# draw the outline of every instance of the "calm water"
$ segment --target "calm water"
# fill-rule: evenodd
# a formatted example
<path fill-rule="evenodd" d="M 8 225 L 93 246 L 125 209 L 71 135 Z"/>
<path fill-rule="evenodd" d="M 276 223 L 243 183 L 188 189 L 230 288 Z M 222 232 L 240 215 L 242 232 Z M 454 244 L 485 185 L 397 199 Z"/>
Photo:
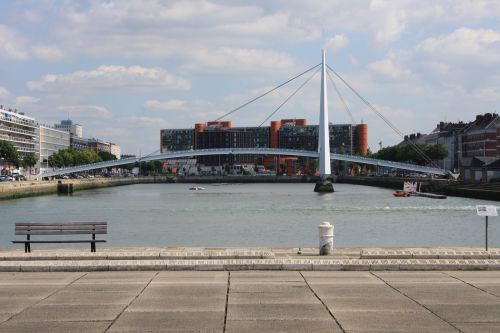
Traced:
<path fill-rule="evenodd" d="M 0 248 L 13 248 L 11 242 L 14 238 L 14 221 L 108 221 L 107 247 L 145 246 L 254 246 L 299 247 L 317 246 L 317 225 L 324 221 L 331 221 L 335 227 L 335 246 L 484 246 L 484 219 L 475 215 L 475 204 L 497 204 L 497 202 L 451 197 L 445 200 L 421 198 L 396 198 L 392 196 L 392 190 L 370 187 L 342 184 L 335 184 L 336 193 L 321 195 L 313 192 L 313 184 L 258 184 L 204 185 L 206 191 L 189 191 L 190 184 L 147 184 L 116 187 L 78 192 L 71 196 L 45 196 L 0 202 Z M 500 218 L 490 218 L 490 247 L 500 247 Z"/>

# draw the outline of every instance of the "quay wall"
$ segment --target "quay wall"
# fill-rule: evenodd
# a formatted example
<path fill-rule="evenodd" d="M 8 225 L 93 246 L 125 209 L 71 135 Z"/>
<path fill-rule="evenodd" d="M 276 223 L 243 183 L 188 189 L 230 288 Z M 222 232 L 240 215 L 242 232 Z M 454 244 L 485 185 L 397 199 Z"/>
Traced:
<path fill-rule="evenodd" d="M 11 182 L 4 182 L 0 183 L 0 200 L 4 200 L 27 197 L 51 194 L 57 194 L 57 186 L 60 181 L 63 184 L 73 184 L 73 191 L 113 186 L 117 186 L 144 183 L 168 182 L 172 182 L 172 180 L 165 176 L 158 176 L 156 177 L 141 177 L 119 178 L 105 178 L 83 179 L 51 180 L 53 181 L 33 181 Z"/>
<path fill-rule="evenodd" d="M 449 185 L 449 180 L 445 179 L 412 178 L 390 177 L 371 177 L 349 176 L 339 176 L 335 181 L 339 183 L 344 183 L 358 185 L 373 186 L 398 190 L 402 190 L 404 181 L 412 181 L 421 183 L 421 192 L 439 192 Z"/>

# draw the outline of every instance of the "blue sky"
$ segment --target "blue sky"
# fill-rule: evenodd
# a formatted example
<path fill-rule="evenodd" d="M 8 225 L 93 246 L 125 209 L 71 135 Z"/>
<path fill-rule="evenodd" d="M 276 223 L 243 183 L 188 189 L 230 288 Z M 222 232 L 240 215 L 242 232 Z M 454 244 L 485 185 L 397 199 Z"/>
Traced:
<path fill-rule="evenodd" d="M 322 48 L 326 49 L 328 63 L 404 133 L 430 132 L 439 121 L 470 121 L 479 113 L 498 112 L 500 97 L 500 1 L 462 0 L 334 1 L 293 1 L 287 0 L 265 1 L 33 1 L 0 1 L 0 104 L 18 109 L 46 124 L 52 124 L 68 117 L 84 126 L 84 134 L 112 141 L 122 146 L 122 152 L 135 154 L 151 152 L 159 148 L 159 129 L 164 128 L 184 128 L 212 120 L 272 87 L 319 63 Z M 394 133 L 348 90 L 336 81 L 357 122 L 369 123 L 369 143 L 372 150 L 377 150 L 380 140 L 384 146 L 396 144 L 400 138 Z M 271 119 L 292 118 L 307 118 L 310 124 L 318 123 L 320 84 L 318 75 Z M 302 81 L 298 81 L 227 118 L 239 126 L 258 126 Z M 329 88 L 330 122 L 351 123 L 350 118 L 330 85 Z"/>

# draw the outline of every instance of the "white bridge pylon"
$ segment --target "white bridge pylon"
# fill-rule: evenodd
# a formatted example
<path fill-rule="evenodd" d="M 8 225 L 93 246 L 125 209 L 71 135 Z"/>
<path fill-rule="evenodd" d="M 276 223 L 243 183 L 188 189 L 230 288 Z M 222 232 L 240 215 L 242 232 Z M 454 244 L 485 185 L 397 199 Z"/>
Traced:
<path fill-rule="evenodd" d="M 321 178 L 325 179 L 331 176 L 330 149 L 329 141 L 330 137 L 329 133 L 328 108 L 327 90 L 326 77 L 326 68 L 325 51 L 323 48 L 322 54 L 321 87 L 320 108 L 319 131 L 318 154 L 319 152 L 319 173 Z"/>
<path fill-rule="evenodd" d="M 138 158 L 129 158 L 70 167 L 50 170 L 40 173 L 37 177 L 52 177 L 60 175 L 83 172 L 111 167 L 117 167 L 122 165 L 133 164 L 137 162 L 159 160 L 176 159 L 190 157 L 216 155 L 238 155 L 242 154 L 261 155 L 275 155 L 319 158 L 319 152 L 315 151 L 296 150 L 292 149 L 264 148 L 225 148 L 221 149 L 203 149 L 179 151 L 175 151 Z M 337 160 L 360 164 L 364 164 L 423 173 L 443 176 L 450 173 L 443 169 L 429 167 L 411 164 L 381 160 L 352 155 L 347 155 L 331 153 L 327 160 Z"/>

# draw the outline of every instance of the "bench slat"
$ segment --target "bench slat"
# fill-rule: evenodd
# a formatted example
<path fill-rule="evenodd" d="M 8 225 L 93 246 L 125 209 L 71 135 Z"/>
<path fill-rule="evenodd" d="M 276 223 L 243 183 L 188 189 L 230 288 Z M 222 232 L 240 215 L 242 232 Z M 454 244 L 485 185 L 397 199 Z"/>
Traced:
<path fill-rule="evenodd" d="M 83 225 L 70 225 L 66 226 L 60 225 L 54 225 L 52 226 L 17 226 L 14 228 L 19 229 L 31 229 L 35 230 L 52 229 L 94 229 L 96 228 L 101 229 L 105 229 L 108 227 L 105 225 L 87 225 L 89 226 Z"/>
<path fill-rule="evenodd" d="M 107 241 L 105 240 L 44 240 L 27 240 L 23 241 L 12 241 L 12 243 L 94 243 L 92 242 L 98 243 L 102 243 Z"/>
<path fill-rule="evenodd" d="M 107 225 L 107 222 L 70 222 L 66 223 L 62 222 L 18 222 L 14 224 L 17 226 L 42 226 L 61 225 L 65 226 L 74 225 Z"/>
<path fill-rule="evenodd" d="M 34 230 L 30 231 L 17 231 L 16 230 L 15 235 L 67 235 L 86 234 L 90 235 L 95 234 L 107 234 L 107 230 L 96 230 L 92 231 L 84 230 L 69 230 L 65 231 L 51 230 L 40 230 L 32 231 Z"/>
<path fill-rule="evenodd" d="M 84 227 L 72 226 L 68 228 L 64 227 L 17 227 L 16 226 L 15 231 L 53 231 L 51 230 L 58 231 L 66 231 L 75 230 L 90 231 L 95 230 L 106 231 L 108 227 Z"/>

